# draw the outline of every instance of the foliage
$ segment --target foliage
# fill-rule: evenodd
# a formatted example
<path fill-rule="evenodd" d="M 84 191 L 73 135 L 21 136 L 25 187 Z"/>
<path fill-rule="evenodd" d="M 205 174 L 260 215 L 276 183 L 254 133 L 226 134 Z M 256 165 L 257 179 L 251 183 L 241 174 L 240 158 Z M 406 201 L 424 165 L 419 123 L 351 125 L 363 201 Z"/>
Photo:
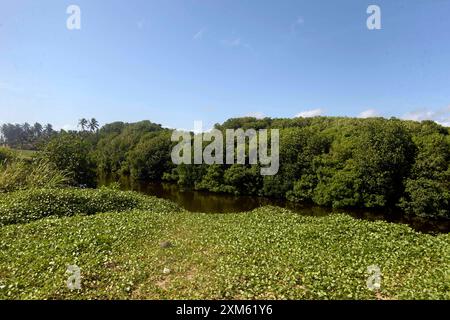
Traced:
<path fill-rule="evenodd" d="M 158 202 L 156 211 L 138 211 L 103 213 L 91 216 L 77 216 L 58 219 L 46 219 L 23 225 L 13 225 L 0 227 L 0 299 L 317 299 L 450 299 L 449 275 L 450 239 L 448 234 L 434 236 L 418 233 L 405 225 L 357 220 L 344 215 L 335 215 L 324 217 L 305 217 L 280 208 L 266 207 L 242 214 L 196 214 L 181 212 L 176 214 L 165 202 Z M 69 275 L 66 271 L 68 265 L 78 265 L 81 271 L 81 290 L 70 291 L 66 285 Z M 370 275 L 366 268 L 375 264 L 381 269 L 381 288 L 377 291 L 368 290 L 366 283 Z M 166 250 L 159 246 L 162 241 L 170 241 L 174 246 Z M 164 273 L 165 268 L 171 272 Z"/>
<path fill-rule="evenodd" d="M 4 147 L 0 147 L 0 164 L 2 164 L 13 159 L 14 157 L 14 153 L 8 148 Z"/>
<path fill-rule="evenodd" d="M 130 150 L 127 162 L 129 163 L 131 176 L 135 179 L 157 180 L 161 180 L 164 172 L 168 171 L 172 167 L 170 164 L 171 160 L 170 156 L 172 147 L 172 143 L 170 139 L 170 132 L 165 131 L 161 133 L 150 133 L 144 136 L 131 152 Z"/>
<path fill-rule="evenodd" d="M 70 183 L 75 186 L 94 186 L 96 182 L 95 163 L 92 158 L 91 155 L 93 144 L 81 134 L 73 133 L 61 133 L 52 138 L 42 151 L 42 157 L 56 166 L 60 170 L 66 172 L 70 180 Z"/>
<path fill-rule="evenodd" d="M 115 123 L 104 126 L 99 133 L 100 137 L 95 149 L 94 156 L 100 173 L 116 175 L 130 175 L 136 179 L 173 181 L 182 187 L 209 191 L 286 198 L 293 201 L 304 201 L 337 208 L 350 207 L 388 208 L 399 207 L 408 214 L 436 217 L 450 217 L 448 193 L 450 195 L 450 138 L 448 129 L 431 121 L 417 122 L 378 118 L 363 119 L 332 117 L 281 119 L 233 118 L 215 126 L 224 133 L 226 129 L 280 129 L 280 167 L 277 175 L 263 177 L 258 174 L 255 166 L 247 165 L 173 165 L 170 158 L 170 151 L 173 144 L 170 140 L 170 131 L 148 121 L 133 124 Z M 429 182 L 421 186 L 424 178 Z"/>
<path fill-rule="evenodd" d="M 225 171 L 224 176 L 224 185 L 223 190 L 237 195 L 242 194 L 257 194 L 261 188 L 262 184 L 262 177 L 260 174 L 260 169 L 258 165 L 253 165 L 249 167 L 243 165 L 233 164 Z"/>
<path fill-rule="evenodd" d="M 204 190 L 214 192 L 225 192 L 223 187 L 225 183 L 224 182 L 224 170 L 221 165 L 214 164 L 207 167 L 206 172 L 202 177 L 202 180 L 196 184 L 196 189 L 200 190 Z"/>
<path fill-rule="evenodd" d="M 23 189 L 38 188 L 56 188 L 65 186 L 68 182 L 67 175 L 53 164 L 46 160 L 40 159 L 35 159 L 30 161 L 20 160 L 13 160 L 5 162 L 2 165 L 0 162 L 0 193 L 9 192 Z"/>
<path fill-rule="evenodd" d="M 419 178 L 417 179 L 408 179 L 406 183 L 405 197 L 401 199 L 399 206 L 407 213 L 425 217 L 450 217 L 450 188 L 448 180 L 444 183 L 429 179 L 423 178 Z"/>
<path fill-rule="evenodd" d="M 335 141 L 329 153 L 322 156 L 317 164 L 318 183 L 313 195 L 313 199 L 316 203 L 338 207 L 358 206 L 363 207 L 379 207 L 394 206 L 400 198 L 403 192 L 403 180 L 408 176 L 411 162 L 414 157 L 414 146 L 408 133 L 398 121 L 385 121 L 377 119 L 370 119 L 340 139 Z"/>
<path fill-rule="evenodd" d="M 80 127 L 83 132 L 87 129 L 91 132 L 95 132 L 98 130 L 99 126 L 99 122 L 94 118 L 88 120 L 84 118 L 83 118 L 78 121 L 79 128 Z"/>
<path fill-rule="evenodd" d="M 142 174 L 144 176 L 162 176 L 163 172 L 148 171 L 145 167 L 146 163 L 145 159 L 137 159 L 138 151 L 132 151 L 139 145 L 140 149 L 147 149 L 151 148 L 162 156 L 161 152 L 168 152 L 164 157 L 167 163 L 170 159 L 170 151 L 168 151 L 164 142 L 157 138 L 157 134 L 161 133 L 166 140 L 170 143 L 170 136 L 166 135 L 169 130 L 163 130 L 161 125 L 155 124 L 149 121 L 142 121 L 140 122 L 131 124 L 120 122 L 111 123 L 106 125 L 99 130 L 99 138 L 93 156 L 97 165 L 97 170 L 100 175 L 129 175 L 131 172 L 130 163 L 133 168 L 133 175 L 138 177 Z M 162 150 L 160 151 L 150 146 L 147 139 L 153 139 Z M 163 166 L 167 169 L 167 164 Z M 132 159 L 129 158 L 131 153 Z"/>
<path fill-rule="evenodd" d="M 174 204 L 153 197 L 149 197 L 133 192 L 126 192 L 105 188 L 96 190 L 92 189 L 79 189 L 67 188 L 65 189 L 36 189 L 23 191 L 19 191 L 5 194 L 0 198 L 0 225 L 29 222 L 51 216 L 60 217 L 78 215 L 82 214 L 89 215 L 101 212 L 114 211 L 125 211 L 135 209 L 143 209 L 158 212 L 165 210 L 179 211 L 178 207 Z"/>
<path fill-rule="evenodd" d="M 35 123 L 33 126 L 28 123 L 21 124 L 17 124 L 5 123 L 0 128 L 0 145 L 2 143 L 14 148 L 28 149 L 35 150 L 39 143 L 46 140 L 56 133 L 51 124 L 43 126 L 39 123 Z"/>
<path fill-rule="evenodd" d="M 400 202 L 399 205 L 406 213 L 420 216 L 431 217 L 450 217 L 450 137 L 439 134 L 436 129 L 432 130 L 425 127 L 426 131 L 426 135 L 419 135 L 415 137 L 415 142 L 418 147 L 418 153 L 412 168 L 412 173 L 405 183 L 405 193 Z"/>

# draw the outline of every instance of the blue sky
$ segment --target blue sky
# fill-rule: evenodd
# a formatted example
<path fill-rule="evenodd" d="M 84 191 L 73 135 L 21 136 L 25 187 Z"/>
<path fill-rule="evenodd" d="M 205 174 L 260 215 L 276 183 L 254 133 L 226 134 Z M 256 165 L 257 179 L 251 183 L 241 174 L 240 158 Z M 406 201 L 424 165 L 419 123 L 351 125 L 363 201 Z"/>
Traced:
<path fill-rule="evenodd" d="M 0 122 L 49 122 L 60 128 L 74 128 L 80 117 L 95 117 L 101 122 L 151 120 L 169 127 L 192 128 L 194 120 L 203 120 L 206 128 L 232 117 L 249 115 L 279 117 L 293 117 L 297 115 L 392 116 L 417 120 L 431 119 L 450 125 L 450 0 L 335 1 L 187 0 L 132 0 L 10 1 L 0 0 Z M 381 7 L 382 30 L 368 30 L 366 26 L 367 8 L 371 3 Z M 76 3 L 81 9 L 81 30 L 68 30 L 66 7 Z"/>

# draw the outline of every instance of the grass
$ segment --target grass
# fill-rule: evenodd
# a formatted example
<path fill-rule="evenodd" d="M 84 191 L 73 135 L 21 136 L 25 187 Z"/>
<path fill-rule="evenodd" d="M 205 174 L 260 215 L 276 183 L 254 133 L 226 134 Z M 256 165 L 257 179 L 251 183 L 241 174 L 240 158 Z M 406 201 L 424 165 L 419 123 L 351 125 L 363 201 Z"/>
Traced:
<path fill-rule="evenodd" d="M 16 157 L 21 160 L 30 161 L 34 158 L 37 153 L 37 151 L 32 150 L 14 149 L 13 151 Z"/>
<path fill-rule="evenodd" d="M 17 224 L 0 227 L 0 299 L 7 299 L 416 299 L 450 299 L 449 263 L 450 234 L 435 236 L 418 233 L 404 225 L 357 220 L 345 215 L 335 215 L 324 217 L 304 217 L 281 208 L 265 207 L 247 213 L 231 214 L 197 214 L 174 209 L 174 205 L 163 200 L 148 197 L 145 209 L 56 218 L 46 218 L 26 224 Z M 75 264 L 81 268 L 82 290 L 70 291 L 67 287 L 67 266 Z M 366 287 L 369 265 L 378 265 L 382 271 L 380 291 L 373 292 Z M 174 246 L 163 249 L 159 243 L 169 240 Z"/>
<path fill-rule="evenodd" d="M 67 185 L 69 180 L 67 174 L 57 169 L 55 165 L 45 160 L 40 160 L 36 159 L 31 163 L 22 160 L 16 161 L 12 161 L 0 162 L 0 194 L 2 193 L 33 188 L 58 188 Z"/>
<path fill-rule="evenodd" d="M 4 160 L 4 158 L 14 158 L 18 160 L 26 161 L 30 161 L 36 156 L 38 152 L 37 151 L 29 150 L 18 149 L 14 149 L 7 147 L 0 146 L 0 160 Z"/>

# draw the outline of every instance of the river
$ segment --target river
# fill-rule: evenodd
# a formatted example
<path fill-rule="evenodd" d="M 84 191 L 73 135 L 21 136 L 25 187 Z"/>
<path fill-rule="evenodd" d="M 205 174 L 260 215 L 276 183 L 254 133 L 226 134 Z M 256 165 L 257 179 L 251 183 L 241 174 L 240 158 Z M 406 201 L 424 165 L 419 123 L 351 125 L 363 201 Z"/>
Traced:
<path fill-rule="evenodd" d="M 308 204 L 291 202 L 286 200 L 252 196 L 235 196 L 228 194 L 222 194 L 203 191 L 187 190 L 183 190 L 175 184 L 154 182 L 132 181 L 131 179 L 121 178 L 120 185 L 123 190 L 131 190 L 169 200 L 173 201 L 190 212 L 217 213 L 223 213 L 244 212 L 252 210 L 261 206 L 269 205 L 281 207 L 289 209 L 301 215 L 314 216 L 325 216 L 334 213 L 345 213 L 359 219 L 363 219 L 373 221 L 378 220 L 382 220 L 394 223 L 402 223 L 410 225 L 415 230 L 426 233 L 446 233 L 450 232 L 450 220 L 433 220 L 417 217 L 410 217 L 402 215 L 400 211 L 390 210 L 356 209 L 335 209 Z M 99 185 L 106 185 L 110 183 L 111 179 L 100 181 Z"/>

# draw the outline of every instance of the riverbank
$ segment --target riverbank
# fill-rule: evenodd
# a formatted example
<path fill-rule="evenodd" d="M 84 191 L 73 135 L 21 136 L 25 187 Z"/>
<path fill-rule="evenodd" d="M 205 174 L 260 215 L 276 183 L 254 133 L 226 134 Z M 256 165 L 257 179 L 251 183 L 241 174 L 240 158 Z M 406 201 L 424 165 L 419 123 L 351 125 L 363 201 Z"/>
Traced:
<path fill-rule="evenodd" d="M 287 209 L 301 215 L 321 217 L 336 213 L 340 213 L 344 212 L 354 218 L 372 221 L 382 221 L 405 224 L 420 232 L 434 234 L 450 232 L 450 219 L 426 218 L 406 215 L 400 210 L 386 209 L 351 208 L 341 209 L 335 209 L 303 202 L 294 202 L 284 199 L 256 196 L 238 196 L 222 193 L 204 191 L 180 188 L 177 184 L 164 182 L 137 181 L 123 176 L 116 179 L 109 178 L 104 178 L 98 181 L 100 186 L 107 186 L 113 184 L 119 185 L 122 190 L 127 191 L 134 191 L 149 196 L 153 196 L 173 202 L 188 211 L 192 212 L 215 213 L 231 213 L 251 211 L 263 206 L 273 206 Z"/>
<path fill-rule="evenodd" d="M 448 282 L 450 234 L 434 236 L 416 232 L 406 225 L 358 220 L 345 215 L 332 215 L 324 217 L 308 217 L 299 215 L 285 209 L 268 206 L 244 213 L 221 214 L 190 213 L 183 210 L 175 210 L 172 203 L 157 199 L 158 205 L 151 206 L 152 198 L 148 198 L 148 208 L 59 218 L 51 217 L 25 224 L 17 224 L 0 227 L 0 299 L 7 299 L 270 299 L 450 299 L 450 289 Z M 70 291 L 66 285 L 70 274 L 66 273 L 68 264 L 80 267 L 81 290 Z M 371 291 L 366 285 L 372 274 L 367 270 L 371 266 L 379 267 L 381 274 L 380 291 Z"/>

